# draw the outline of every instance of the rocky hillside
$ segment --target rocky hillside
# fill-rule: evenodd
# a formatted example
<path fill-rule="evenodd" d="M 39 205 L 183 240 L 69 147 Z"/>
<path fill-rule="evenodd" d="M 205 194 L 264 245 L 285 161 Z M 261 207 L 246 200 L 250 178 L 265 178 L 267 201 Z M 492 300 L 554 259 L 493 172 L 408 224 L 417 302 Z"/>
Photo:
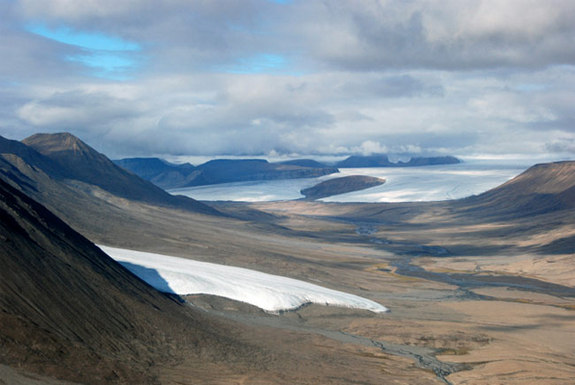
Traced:
<path fill-rule="evenodd" d="M 197 354 L 209 354 L 223 344 L 214 329 L 176 299 L 158 292 L 137 278 L 42 206 L 29 198 L 0 178 L 0 326 L 0 364 L 14 366 L 27 371 L 86 384 L 146 384 L 155 382 L 155 366 L 177 359 L 179 350 L 194 346 Z"/>

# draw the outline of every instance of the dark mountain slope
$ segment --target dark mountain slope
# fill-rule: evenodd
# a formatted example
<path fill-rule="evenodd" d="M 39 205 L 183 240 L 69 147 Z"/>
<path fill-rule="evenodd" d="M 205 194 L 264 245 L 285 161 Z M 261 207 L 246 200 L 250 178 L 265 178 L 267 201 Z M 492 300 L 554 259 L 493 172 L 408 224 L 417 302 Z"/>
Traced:
<path fill-rule="evenodd" d="M 223 356 L 239 347 L 230 340 L 218 336 L 219 332 L 199 315 L 173 298 L 158 292 L 137 278 L 42 206 L 15 189 L 0 178 L 0 329 L 0 363 L 55 377 L 88 384 L 104 384 L 115 383 L 138 384 L 155 382 L 155 366 L 178 358 L 178 354 L 185 351 L 187 359 L 195 355 L 199 357 Z"/>
<path fill-rule="evenodd" d="M 1 153 L 0 158 L 0 178 L 2 178 L 13 187 L 46 206 L 59 217 L 64 218 L 68 223 L 72 223 L 74 227 L 85 235 L 90 236 L 93 229 L 103 230 L 109 227 L 109 222 L 117 222 L 127 216 L 121 210 L 129 205 L 129 201 L 116 198 L 110 194 L 102 196 L 102 190 L 88 185 L 81 185 L 80 182 L 70 181 L 48 175 L 42 168 L 30 165 L 26 160 L 12 153 Z M 25 146 L 18 142 L 12 141 L 19 145 Z M 40 153 L 36 155 L 43 157 Z"/>
<path fill-rule="evenodd" d="M 171 195 L 155 185 L 132 174 L 119 167 L 106 157 L 72 135 L 67 133 L 57 134 L 37 134 L 23 140 L 22 143 L 41 154 L 56 166 L 56 171 L 54 167 L 41 169 L 52 178 L 75 180 L 96 186 L 114 195 L 131 200 L 139 201 L 157 205 L 175 207 L 208 214 L 217 214 L 217 211 L 206 205 L 186 197 Z M 29 156 L 24 156 L 23 161 L 30 162 Z"/>
<path fill-rule="evenodd" d="M 479 195 L 458 201 L 458 206 L 466 209 L 466 212 L 471 212 L 475 215 L 481 216 L 520 217 L 541 214 L 566 209 L 575 209 L 575 160 L 535 165 L 513 179 L 498 187 Z"/>
<path fill-rule="evenodd" d="M 43 166 L 42 162 L 54 163 L 52 160 L 19 142 L 4 139 L 5 149 L 13 152 L 0 152 L 0 176 L 17 189 L 45 206 L 56 215 L 71 225 L 74 229 L 90 239 L 104 242 L 111 238 L 110 233 L 116 232 L 127 238 L 132 234 L 154 237 L 148 227 L 137 222 L 142 218 L 163 223 L 172 215 L 184 215 L 191 218 L 187 230 L 191 235 L 196 233 L 195 222 L 204 219 L 217 222 L 223 217 L 221 213 L 206 205 L 201 204 L 189 198 L 181 197 L 182 205 L 179 198 L 166 194 L 172 203 L 150 203 L 119 197 L 95 185 L 68 178 Z M 29 160 L 33 156 L 43 161 L 35 163 L 41 166 L 33 166 Z M 128 248 L 137 248 L 139 244 L 123 244 Z M 27 153 L 16 151 L 12 149 L 27 149 Z M 170 214 L 162 214 L 166 208 Z M 14 153 L 22 154 L 23 159 Z M 203 218 L 207 215 L 214 218 Z M 58 171 L 59 165 L 54 166 Z M 133 179 L 138 177 L 132 174 Z"/>
<path fill-rule="evenodd" d="M 18 141 L 10 140 L 0 136 L 0 153 L 3 157 L 14 159 L 18 158 L 26 160 L 28 166 L 43 170 L 55 177 L 62 177 L 63 175 L 57 164 L 50 159 L 42 155 L 35 150 Z"/>
<path fill-rule="evenodd" d="M 84 238 L 75 232 L 47 210 L 0 179 L 0 317 L 0 338 L 1 342 L 0 359 L 3 363 L 21 366 L 30 370 L 86 383 L 149 382 L 148 368 L 154 361 L 168 358 L 168 349 L 161 340 L 174 338 L 157 328 L 174 322 L 182 326 L 185 319 L 183 307 L 170 298 L 157 292 L 132 275 Z"/>

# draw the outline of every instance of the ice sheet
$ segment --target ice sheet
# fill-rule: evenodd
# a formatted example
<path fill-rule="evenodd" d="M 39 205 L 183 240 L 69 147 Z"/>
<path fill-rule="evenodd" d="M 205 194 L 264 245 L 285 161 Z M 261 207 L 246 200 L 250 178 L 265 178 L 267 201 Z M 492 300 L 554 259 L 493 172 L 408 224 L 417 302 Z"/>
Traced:
<path fill-rule="evenodd" d="M 311 187 L 324 180 L 351 175 L 367 175 L 386 179 L 386 184 L 360 191 L 332 196 L 320 200 L 332 202 L 395 202 L 418 201 L 435 201 L 461 198 L 481 193 L 498 186 L 522 172 L 531 165 L 527 161 L 505 163 L 475 161 L 452 165 L 400 168 L 372 168 L 340 169 L 340 173 L 317 178 L 240 182 L 170 190 L 174 194 L 186 195 L 195 199 L 211 201 L 222 200 L 255 202 L 299 199 L 304 197 L 299 193 L 301 189 Z"/>

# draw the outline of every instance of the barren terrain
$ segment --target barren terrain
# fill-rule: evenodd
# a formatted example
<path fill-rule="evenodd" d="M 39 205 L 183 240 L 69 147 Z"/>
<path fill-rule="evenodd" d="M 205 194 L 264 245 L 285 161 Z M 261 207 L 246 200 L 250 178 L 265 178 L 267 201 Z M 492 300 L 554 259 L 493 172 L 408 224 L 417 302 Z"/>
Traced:
<path fill-rule="evenodd" d="M 554 241 L 571 235 L 574 227 L 571 212 L 542 215 L 535 227 L 530 220 L 482 222 L 473 219 L 465 220 L 451 207 L 441 204 L 386 205 L 345 205 L 299 202 L 277 202 L 257 204 L 219 204 L 216 208 L 238 218 L 217 218 L 174 211 L 170 213 L 145 205 L 134 206 L 124 223 L 115 222 L 103 233 L 85 229 L 93 240 L 105 244 L 245 267 L 304 280 L 371 299 L 391 308 L 391 313 L 381 315 L 314 305 L 276 316 L 228 301 L 200 296 L 187 300 L 214 315 L 245 326 L 239 333 L 246 339 L 267 349 L 272 345 L 272 359 L 263 369 L 249 370 L 241 375 L 219 371 L 215 380 L 212 371 L 205 369 L 205 383 L 285 383 L 451 383 L 455 384 L 514 383 L 568 384 L 575 375 L 575 351 L 571 342 L 575 337 L 575 289 L 572 282 L 572 254 L 543 252 Z M 167 382 L 187 383 L 183 378 L 191 362 L 163 371 Z M 368 218 L 361 210 L 377 211 L 377 218 Z"/>
<path fill-rule="evenodd" d="M 188 309 L 201 328 L 180 317 L 183 326 L 165 327 L 167 319 L 150 307 L 145 310 L 162 320 L 152 326 L 181 336 L 181 341 L 164 352 L 166 341 L 154 340 L 158 348 L 145 363 L 131 361 L 130 354 L 120 354 L 131 371 L 147 365 L 148 381 L 166 384 L 435 384 L 570 384 L 575 376 L 575 293 L 573 268 L 575 224 L 575 161 L 537 166 L 504 185 L 479 196 L 455 201 L 423 203 L 374 204 L 343 204 L 295 201 L 259 203 L 210 203 L 211 207 L 194 201 L 169 197 L 170 205 L 113 193 L 132 179 L 110 166 L 104 182 L 99 174 L 74 179 L 76 169 L 63 176 L 51 171 L 50 162 L 9 142 L 1 164 L 6 182 L 40 202 L 89 240 L 102 245 L 149 252 L 242 267 L 301 280 L 373 300 L 392 310 L 381 314 L 312 304 L 276 316 L 252 306 L 213 296 L 197 295 L 186 297 Z M 16 369 L 1 368 L 0 376 L 34 384 L 41 377 Z M 81 373 L 58 370 L 55 355 L 43 357 L 54 368 L 53 377 L 84 381 Z M 212 337 L 187 344 L 188 337 L 203 328 L 214 332 Z M 85 147 L 88 158 L 108 164 L 107 160 Z M 172 359 L 160 360 L 155 355 L 168 355 Z M 34 362 L 22 362 L 34 369 Z M 142 194 L 150 189 L 142 184 Z M 85 325 L 79 316 L 77 325 Z"/>

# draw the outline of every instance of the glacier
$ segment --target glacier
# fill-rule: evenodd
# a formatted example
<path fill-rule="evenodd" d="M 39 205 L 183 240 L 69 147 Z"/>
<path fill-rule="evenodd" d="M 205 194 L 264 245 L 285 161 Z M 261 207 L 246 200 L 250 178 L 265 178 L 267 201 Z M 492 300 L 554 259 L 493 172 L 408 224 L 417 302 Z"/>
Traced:
<path fill-rule="evenodd" d="M 392 168 L 342 168 L 339 173 L 316 178 L 252 181 L 230 183 L 182 188 L 169 190 L 171 194 L 183 195 L 202 201 L 238 201 L 251 202 L 274 201 L 301 199 L 300 189 L 311 187 L 325 180 L 353 175 L 365 175 L 386 179 L 386 184 L 364 190 L 319 199 L 326 202 L 390 202 L 435 201 L 456 199 L 478 194 L 498 186 L 519 174 L 533 164 L 526 161 L 480 161 L 476 160 L 458 164 L 418 167 Z"/>
<path fill-rule="evenodd" d="M 198 261 L 177 257 L 99 245 L 100 249 L 147 283 L 161 291 L 179 295 L 200 294 L 210 294 L 248 303 L 271 313 L 278 313 L 282 311 L 293 310 L 310 303 L 366 310 L 376 313 L 388 312 L 386 307 L 369 299 L 291 278 L 264 273 L 249 269 Z"/>

